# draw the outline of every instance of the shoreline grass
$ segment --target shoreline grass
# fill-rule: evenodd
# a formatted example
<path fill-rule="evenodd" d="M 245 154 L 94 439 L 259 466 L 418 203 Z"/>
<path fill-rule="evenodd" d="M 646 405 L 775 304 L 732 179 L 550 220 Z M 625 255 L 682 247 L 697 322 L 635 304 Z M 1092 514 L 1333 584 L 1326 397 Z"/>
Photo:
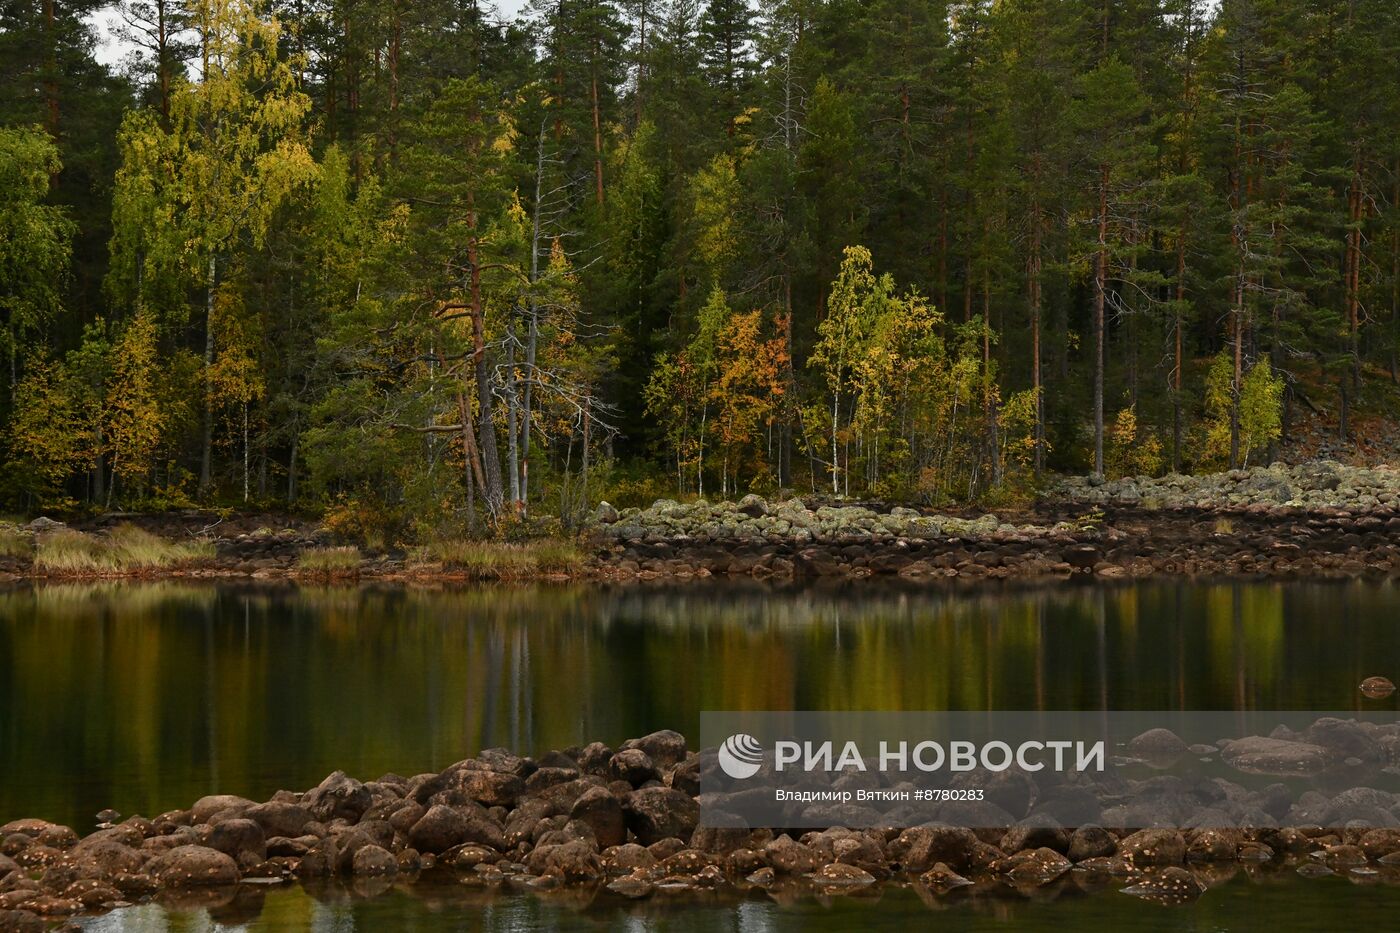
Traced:
<path fill-rule="evenodd" d="M 33 542 L 32 537 L 16 528 L 6 525 L 0 525 L 0 558 L 10 558 L 25 559 L 31 557 L 33 553 Z"/>
<path fill-rule="evenodd" d="M 362 557 L 358 546 L 332 546 L 311 548 L 301 552 L 297 560 L 297 568 L 303 572 L 330 575 L 339 575 L 357 572 L 360 568 Z"/>
<path fill-rule="evenodd" d="M 550 539 L 541 539 L 517 544 L 463 539 L 442 539 L 423 546 L 414 554 L 418 563 L 440 563 L 446 571 L 462 573 L 471 580 L 517 581 L 538 575 L 552 575 L 576 573 L 585 566 L 584 556 L 572 543 Z"/>
<path fill-rule="evenodd" d="M 71 529 L 61 529 L 38 536 L 34 549 L 33 562 L 35 569 L 58 574 L 88 574 L 123 573 L 170 569 L 214 558 L 216 551 L 211 541 L 172 542 L 132 525 L 120 525 L 104 536 L 90 535 Z"/>

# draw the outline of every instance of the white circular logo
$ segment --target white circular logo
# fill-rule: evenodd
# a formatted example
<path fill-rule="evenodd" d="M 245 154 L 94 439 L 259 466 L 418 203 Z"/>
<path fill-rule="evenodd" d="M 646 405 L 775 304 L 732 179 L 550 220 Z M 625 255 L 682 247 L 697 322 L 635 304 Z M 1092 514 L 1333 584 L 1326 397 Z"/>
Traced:
<path fill-rule="evenodd" d="M 761 767 L 763 755 L 763 747 L 753 736 L 743 733 L 731 735 L 718 749 L 718 761 L 723 772 L 730 777 L 736 779 L 746 779 L 755 775 Z"/>

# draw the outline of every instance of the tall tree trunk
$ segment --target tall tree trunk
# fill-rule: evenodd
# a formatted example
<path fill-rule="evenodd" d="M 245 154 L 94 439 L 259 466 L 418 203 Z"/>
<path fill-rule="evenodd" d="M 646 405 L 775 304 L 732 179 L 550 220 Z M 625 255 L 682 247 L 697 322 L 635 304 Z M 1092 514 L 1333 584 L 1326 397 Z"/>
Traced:
<path fill-rule="evenodd" d="M 1348 197 L 1348 228 L 1345 270 L 1345 295 L 1348 331 L 1348 348 L 1351 358 L 1351 373 L 1354 387 L 1359 389 L 1361 368 L 1360 363 L 1359 329 L 1360 319 L 1360 273 L 1362 262 L 1362 224 L 1365 213 L 1364 191 L 1362 185 L 1362 170 L 1361 153 L 1358 145 L 1354 153 L 1353 168 Z"/>
<path fill-rule="evenodd" d="M 595 164 L 594 168 L 596 191 L 596 202 L 601 207 L 604 202 L 603 161 L 603 146 L 602 139 L 598 71 L 598 59 L 601 53 L 595 42 L 591 74 L 591 89 L 592 119 L 594 135 Z"/>
<path fill-rule="evenodd" d="M 1031 217 L 1031 233 L 1027 264 L 1027 287 L 1032 349 L 1032 390 L 1034 394 L 1033 455 L 1033 469 L 1037 478 L 1041 475 L 1044 465 L 1044 446 L 1045 430 L 1041 364 L 1042 262 L 1042 222 L 1038 194 L 1032 200 L 1030 213 Z M 1033 183 L 1039 191 L 1040 159 L 1038 153 L 1033 162 Z"/>
<path fill-rule="evenodd" d="M 464 392 L 460 387 L 456 393 L 460 423 L 460 430 L 464 453 L 465 466 L 463 479 L 466 487 L 466 507 L 470 529 L 475 532 L 476 526 L 475 501 L 475 489 L 484 487 L 482 464 L 475 438 L 475 428 L 470 405 Z"/>
<path fill-rule="evenodd" d="M 402 11 L 397 0 L 391 6 L 391 25 L 387 55 L 387 64 L 389 79 L 389 116 L 387 138 L 390 163 L 397 163 L 397 148 L 400 104 L 400 93 L 399 78 L 402 35 Z"/>
<path fill-rule="evenodd" d="M 646 0 L 641 0 L 639 7 L 639 16 L 638 31 L 639 35 L 636 84 L 635 93 L 635 118 L 638 126 L 643 118 L 644 87 L 646 75 L 647 55 L 646 43 L 647 39 L 648 6 Z"/>
<path fill-rule="evenodd" d="M 1107 278 L 1107 255 L 1109 166 L 1100 165 L 1099 191 L 1098 234 L 1095 260 L 1094 311 L 1093 327 L 1095 344 L 1093 401 L 1094 427 L 1094 473 L 1101 476 L 1104 472 L 1104 411 L 1105 313 Z"/>
<path fill-rule="evenodd" d="M 481 264 L 479 254 L 480 243 L 476 232 L 478 220 L 472 196 L 468 195 L 468 227 L 467 248 L 469 270 L 469 299 L 473 346 L 472 359 L 479 412 L 477 429 L 479 453 L 483 469 L 482 491 L 489 516 L 494 520 L 499 518 L 503 505 L 503 492 L 494 417 L 490 374 L 484 336 L 484 305 L 481 289 Z"/>
<path fill-rule="evenodd" d="M 1184 223 L 1179 234 L 1177 249 L 1175 302 L 1174 317 L 1174 348 L 1172 378 L 1173 437 L 1172 454 L 1172 472 L 1180 472 L 1181 464 L 1182 419 L 1182 380 L 1184 360 L 1183 317 L 1185 294 L 1186 248 L 1186 232 Z"/>
<path fill-rule="evenodd" d="M 44 0 L 45 50 L 46 57 L 44 78 L 42 82 L 46 107 L 46 118 L 45 127 L 50 136 L 56 141 L 59 136 L 60 110 L 59 88 L 58 79 L 59 69 L 57 57 L 58 41 L 55 0 Z"/>
<path fill-rule="evenodd" d="M 983 304 L 983 380 L 984 408 L 993 486 L 999 486 L 1002 478 L 999 451 L 999 431 L 995 390 L 991 370 L 991 308 L 990 263 L 985 263 L 983 269 L 982 282 Z"/>
<path fill-rule="evenodd" d="M 216 260 L 212 255 L 208 262 L 206 297 L 206 329 L 203 359 L 204 373 L 204 398 L 201 437 L 201 452 L 199 490 L 201 497 L 210 491 L 212 478 L 213 385 L 212 374 L 214 351 L 213 311 L 217 269 Z"/>
<path fill-rule="evenodd" d="M 297 499 L 297 479 L 299 444 L 299 430 L 294 429 L 291 440 L 288 462 L 287 481 L 287 500 L 289 504 L 295 503 Z"/>
<path fill-rule="evenodd" d="M 512 515 L 519 517 L 523 514 L 520 481 L 520 452 L 519 429 L 523 420 L 521 409 L 516 368 L 516 336 L 517 321 L 513 309 L 508 327 L 505 372 L 505 392 L 507 408 L 507 477 Z"/>

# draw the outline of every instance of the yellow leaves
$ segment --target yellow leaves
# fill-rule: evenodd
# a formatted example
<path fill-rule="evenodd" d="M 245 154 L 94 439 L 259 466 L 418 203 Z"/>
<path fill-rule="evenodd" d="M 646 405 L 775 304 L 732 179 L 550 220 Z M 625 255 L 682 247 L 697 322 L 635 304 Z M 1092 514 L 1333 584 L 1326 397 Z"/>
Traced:
<path fill-rule="evenodd" d="M 15 388 L 14 412 L 10 420 L 10 445 L 15 453 L 29 462 L 30 468 L 55 488 L 76 468 L 94 457 L 92 413 L 85 411 L 80 399 L 77 386 L 59 362 L 43 359 L 32 359 L 27 367 L 25 375 Z"/>
<path fill-rule="evenodd" d="M 209 325 L 214 336 L 216 353 L 206 372 L 210 404 L 216 407 L 245 404 L 264 396 L 265 388 L 258 352 L 262 338 L 258 321 L 248 313 L 243 305 L 241 292 L 235 280 L 220 288 L 216 294 Z"/>
<path fill-rule="evenodd" d="M 1162 470 L 1164 460 L 1161 442 L 1152 431 L 1140 425 L 1134 405 L 1130 405 L 1118 412 L 1108 433 L 1109 446 L 1107 458 L 1107 469 L 1111 476 L 1154 475 Z"/>
<path fill-rule="evenodd" d="M 110 453 L 113 473 L 125 479 L 137 479 L 147 474 L 165 429 L 167 417 L 158 402 L 158 382 L 160 378 L 156 326 L 151 314 L 143 310 L 128 324 L 114 350 L 111 378 L 103 414 L 104 433 Z"/>
<path fill-rule="evenodd" d="M 695 246 L 698 257 L 709 273 L 711 281 L 721 281 L 734 255 L 736 240 L 734 229 L 734 219 L 737 215 L 740 193 L 733 159 L 726 155 L 719 155 L 695 175 L 690 186 L 693 219 L 696 227 Z"/>

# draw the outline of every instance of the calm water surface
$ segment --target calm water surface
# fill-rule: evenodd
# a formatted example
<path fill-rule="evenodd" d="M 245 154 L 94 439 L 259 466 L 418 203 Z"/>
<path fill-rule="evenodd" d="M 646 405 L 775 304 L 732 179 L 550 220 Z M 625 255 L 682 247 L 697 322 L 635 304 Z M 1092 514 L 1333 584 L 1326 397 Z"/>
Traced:
<path fill-rule="evenodd" d="M 659 587 L 456 590 L 207 587 L 176 584 L 41 587 L 0 591 L 0 820 L 36 815 L 87 830 L 99 808 L 151 815 L 217 791 L 264 799 L 280 788 L 305 789 L 339 767 L 361 778 L 435 770 L 494 744 L 537 752 L 601 738 L 609 743 L 667 726 L 695 736 L 701 709 L 1078 709 L 1378 708 L 1355 690 L 1365 675 L 1400 677 L 1400 589 L 1381 584 L 1164 584 L 957 591 L 868 582 L 839 588 L 774 589 L 727 582 Z M 694 930 L 893 928 L 932 920 L 929 907 L 908 891 L 880 899 L 784 906 L 765 900 L 675 912 L 577 909 L 528 897 L 465 905 L 393 893 L 371 900 L 317 899 L 297 889 L 259 894 L 255 916 L 226 918 L 254 929 L 524 929 L 562 926 Z M 1187 909 L 1165 910 L 1118 894 L 962 910 L 959 928 L 1106 925 L 1135 929 L 1253 929 L 1248 918 L 1275 915 L 1290 928 L 1334 929 L 1338 910 L 1359 929 L 1400 909 L 1397 888 L 1286 880 L 1261 897 L 1258 884 L 1240 876 Z M 141 907 L 94 922 L 94 929 L 210 929 L 221 913 Z"/>

